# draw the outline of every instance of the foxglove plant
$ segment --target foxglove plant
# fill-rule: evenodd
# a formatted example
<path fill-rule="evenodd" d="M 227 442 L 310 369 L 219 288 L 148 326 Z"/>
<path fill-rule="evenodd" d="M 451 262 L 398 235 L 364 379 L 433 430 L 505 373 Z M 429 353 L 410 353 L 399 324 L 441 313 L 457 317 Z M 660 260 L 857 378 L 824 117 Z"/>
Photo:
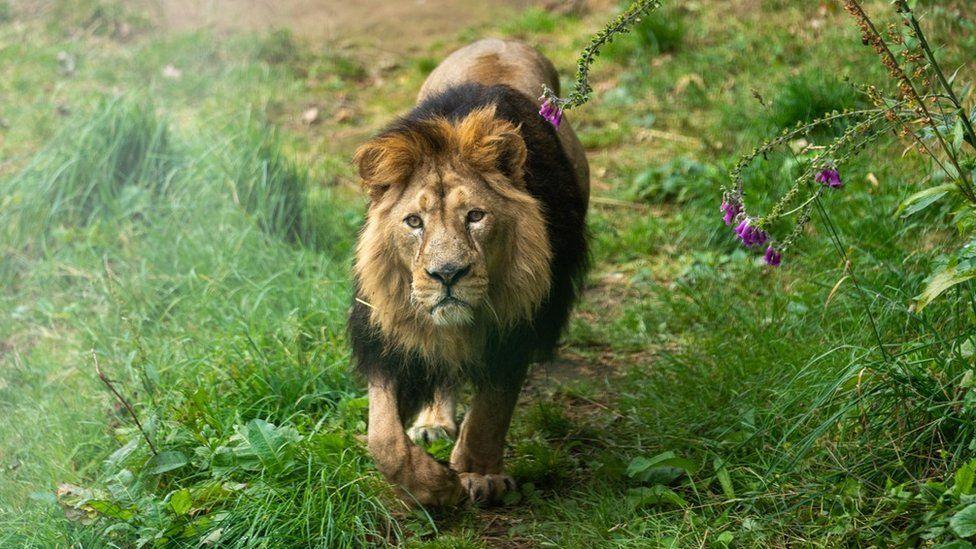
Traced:
<path fill-rule="evenodd" d="M 589 83 L 589 71 L 603 46 L 612 42 L 616 35 L 626 33 L 644 16 L 661 6 L 661 0 L 635 0 L 625 11 L 612 21 L 603 29 L 592 37 L 587 47 L 582 50 L 577 62 L 577 72 L 573 89 L 565 98 L 559 97 L 554 91 L 543 83 L 539 114 L 557 128 L 561 122 L 564 111 L 583 105 L 590 99 L 592 89 Z"/>
<path fill-rule="evenodd" d="M 946 78 L 907 0 L 894 0 L 893 4 L 903 23 L 902 31 L 892 24 L 882 35 L 858 0 L 843 0 L 844 9 L 852 16 L 860 32 L 863 43 L 873 49 L 897 85 L 897 95 L 888 97 L 872 85 L 861 87 L 873 104 L 872 108 L 831 113 L 818 119 L 789 128 L 742 157 L 730 173 L 731 185 L 723 189 L 722 210 L 724 223 L 735 226 L 735 234 L 748 248 L 760 243 L 754 235 L 768 236 L 770 242 L 764 258 L 768 265 L 779 265 L 785 252 L 793 245 L 810 219 L 813 208 L 825 191 L 842 189 L 841 166 L 884 134 L 894 133 L 912 143 L 915 149 L 931 158 L 953 184 L 961 197 L 972 205 L 976 205 L 976 191 L 971 170 L 976 139 L 971 118 L 954 91 L 951 78 Z M 744 170 L 758 159 L 810 135 L 812 130 L 845 122 L 847 127 L 843 134 L 824 145 L 806 145 L 798 156 L 802 171 L 793 184 L 764 215 L 752 212 L 746 203 Z M 780 238 L 767 232 L 774 222 L 791 216 L 794 220 L 792 231 Z"/>

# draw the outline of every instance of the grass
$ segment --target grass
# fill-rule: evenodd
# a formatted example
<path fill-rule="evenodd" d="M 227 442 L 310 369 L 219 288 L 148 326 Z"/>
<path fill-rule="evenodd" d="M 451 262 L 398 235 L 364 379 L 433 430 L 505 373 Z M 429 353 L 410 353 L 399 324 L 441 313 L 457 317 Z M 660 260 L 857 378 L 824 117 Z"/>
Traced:
<path fill-rule="evenodd" d="M 483 33 L 531 37 L 570 76 L 576 50 L 608 14 L 561 15 L 538 9 L 464 34 L 377 74 L 367 51 L 315 46 L 281 30 L 261 36 L 157 31 L 115 3 L 66 3 L 34 20 L 13 9 L 0 34 L 0 231 L 0 546 L 197 545 L 243 546 L 399 544 L 418 547 L 547 546 L 831 546 L 896 545 L 961 541 L 959 513 L 972 499 L 973 320 L 971 285 L 917 313 L 911 305 L 940 250 L 951 246 L 945 212 L 903 219 L 895 212 L 929 168 L 893 144 L 861 156 L 845 174 L 847 188 L 824 199 L 836 238 L 822 218 L 781 270 L 768 271 L 732 241 L 718 214 L 718 185 L 735 159 L 779 127 L 859 100 L 841 80 L 845 73 L 867 79 L 882 75 L 842 15 L 783 2 L 753 8 L 712 1 L 646 25 L 658 42 L 622 40 L 595 73 L 596 100 L 571 117 L 589 151 L 595 177 L 590 218 L 595 266 L 557 363 L 536 367 L 509 437 L 508 465 L 521 487 L 505 507 L 425 513 L 401 507 L 372 467 L 363 444 L 366 402 L 363 387 L 351 376 L 344 332 L 352 245 L 364 205 L 347 159 L 360 139 L 409 106 L 426 71 L 453 46 Z M 766 189 L 753 197 L 760 202 L 789 181 L 790 159 L 772 157 L 749 174 Z M 135 408 L 158 455 L 94 373 L 92 350 L 114 386 Z M 971 77 L 972 46 L 965 41 L 944 50 Z M 74 74 L 59 73 L 57 52 L 78 56 Z M 663 49 L 656 29 L 665 23 L 681 30 Z M 299 115 L 311 104 L 322 109 L 318 124 L 302 124 Z M 949 8 L 931 24 L 966 27 Z M 861 290 L 854 286 L 835 241 L 851 261 Z M 138 30 L 124 39 L 116 35 L 123 22 Z M 754 89 L 770 100 L 768 110 L 752 98 Z M 163 76 L 166 64 L 181 70 L 181 77 Z"/>
<path fill-rule="evenodd" d="M 787 81 L 777 92 L 772 101 L 770 120 L 781 128 L 791 127 L 799 123 L 815 119 L 835 111 L 842 111 L 865 105 L 864 101 L 852 85 L 828 78 L 821 74 L 812 72 L 799 75 Z"/>

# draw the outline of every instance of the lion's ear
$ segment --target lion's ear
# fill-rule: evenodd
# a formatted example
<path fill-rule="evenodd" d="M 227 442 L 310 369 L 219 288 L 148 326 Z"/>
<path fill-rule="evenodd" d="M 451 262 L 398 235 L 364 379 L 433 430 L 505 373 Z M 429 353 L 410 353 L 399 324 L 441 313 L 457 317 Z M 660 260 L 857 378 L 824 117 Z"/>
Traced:
<path fill-rule="evenodd" d="M 354 161 L 357 166 L 363 188 L 370 196 L 371 201 L 377 201 L 387 189 L 394 185 L 401 184 L 409 179 L 419 160 L 419 153 L 412 141 L 405 136 L 395 134 L 391 134 L 374 138 L 359 147 L 354 156 Z"/>
<path fill-rule="evenodd" d="M 527 155 L 527 149 L 519 127 L 508 121 L 495 117 L 496 107 L 493 105 L 475 110 L 466 116 L 457 126 L 457 133 L 460 152 L 463 158 L 476 167 L 484 169 L 495 168 L 518 186 L 524 185 L 523 173 Z"/>

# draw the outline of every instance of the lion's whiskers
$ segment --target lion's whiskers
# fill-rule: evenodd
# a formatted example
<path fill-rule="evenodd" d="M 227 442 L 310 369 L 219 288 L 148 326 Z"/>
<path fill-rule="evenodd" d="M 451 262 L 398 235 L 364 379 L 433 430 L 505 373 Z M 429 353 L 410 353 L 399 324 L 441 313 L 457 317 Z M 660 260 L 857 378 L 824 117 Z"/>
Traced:
<path fill-rule="evenodd" d="M 499 316 L 495 310 L 490 300 L 488 298 L 483 302 L 494 317 L 497 324 L 501 325 L 502 323 Z"/>

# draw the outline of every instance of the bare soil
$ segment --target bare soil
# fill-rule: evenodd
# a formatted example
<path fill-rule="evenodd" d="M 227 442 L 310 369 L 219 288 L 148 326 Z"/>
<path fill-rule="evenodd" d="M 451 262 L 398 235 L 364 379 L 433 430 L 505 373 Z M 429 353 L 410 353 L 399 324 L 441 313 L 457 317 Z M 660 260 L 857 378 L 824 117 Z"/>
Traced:
<path fill-rule="evenodd" d="M 205 0 L 157 0 L 151 5 L 158 15 L 156 19 L 166 28 L 180 31 L 211 28 L 221 31 L 251 30 L 258 31 L 287 27 L 299 37 L 315 42 L 348 41 L 400 53 L 422 49 L 437 41 L 451 37 L 462 30 L 530 6 L 546 4 L 539 0 L 498 0 L 486 1 L 464 0 Z"/>

